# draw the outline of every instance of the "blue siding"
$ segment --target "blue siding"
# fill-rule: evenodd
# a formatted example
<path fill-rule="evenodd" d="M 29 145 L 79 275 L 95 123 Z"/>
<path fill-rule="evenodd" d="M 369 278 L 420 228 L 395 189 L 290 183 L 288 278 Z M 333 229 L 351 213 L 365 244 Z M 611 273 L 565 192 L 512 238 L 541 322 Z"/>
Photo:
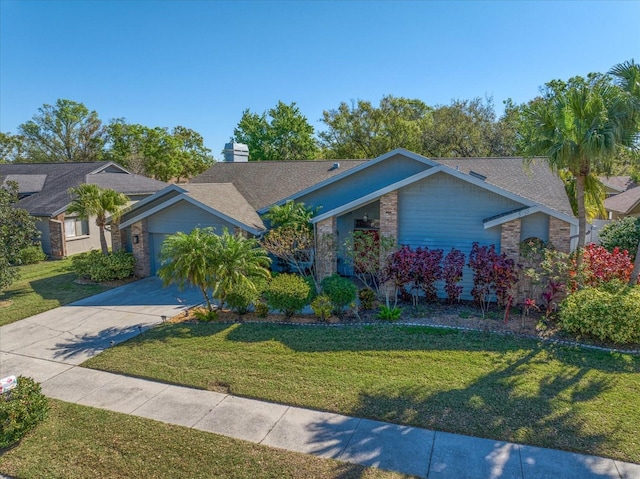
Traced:
<path fill-rule="evenodd" d="M 296 199 L 310 205 L 321 206 L 320 214 L 331 210 L 389 185 L 395 183 L 429 168 L 429 166 L 406 157 L 398 155 L 360 171 L 356 174 L 351 175 Z"/>
<path fill-rule="evenodd" d="M 185 201 L 179 201 L 179 202 L 156 213 L 150 216 L 148 220 L 148 232 L 155 233 L 172 234 L 181 231 L 188 233 L 196 227 L 214 227 L 220 234 L 225 226 L 233 233 L 234 226 L 230 223 L 208 212 Z"/>
<path fill-rule="evenodd" d="M 521 241 L 533 237 L 538 238 L 546 242 L 549 237 L 549 216 L 543 213 L 535 213 L 521 219 Z"/>
<path fill-rule="evenodd" d="M 424 246 L 443 249 L 445 255 L 454 247 L 460 250 L 468 257 L 473 243 L 478 242 L 482 245 L 495 244 L 499 252 L 501 226 L 485 229 L 482 220 L 523 206 L 514 201 L 443 173 L 438 174 L 399 189 L 398 207 L 399 225 L 399 244 L 413 247 Z M 465 268 L 464 276 L 461 284 L 464 288 L 462 299 L 472 299 L 470 293 L 473 286 L 471 269 Z M 439 294 L 445 295 L 441 288 Z"/>

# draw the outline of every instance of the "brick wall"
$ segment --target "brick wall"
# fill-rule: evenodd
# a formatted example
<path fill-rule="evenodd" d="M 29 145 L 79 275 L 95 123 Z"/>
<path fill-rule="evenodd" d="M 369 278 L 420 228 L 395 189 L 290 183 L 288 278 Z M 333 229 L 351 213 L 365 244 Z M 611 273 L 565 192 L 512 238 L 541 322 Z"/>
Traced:
<path fill-rule="evenodd" d="M 549 241 L 557 251 L 565 253 L 570 253 L 571 231 L 571 225 L 566 222 L 550 216 L 549 219 Z"/>
<path fill-rule="evenodd" d="M 120 230 L 117 222 L 112 222 L 110 229 L 111 235 L 112 251 L 115 252 L 122 250 L 125 243 L 122 236 L 126 233 Z"/>
<path fill-rule="evenodd" d="M 384 195 L 380 199 L 380 228 L 379 232 L 381 237 L 392 238 L 397 244 L 398 234 L 398 191 L 393 191 Z M 381 287 L 381 290 L 384 294 L 393 295 L 395 287 L 389 282 Z M 386 262 L 386 256 L 389 252 L 381 251 L 380 265 L 384 265 Z"/>
<path fill-rule="evenodd" d="M 505 254 L 511 259 L 518 262 L 520 251 L 521 223 L 520 218 L 501 224 L 501 240 L 500 251 Z"/>
<path fill-rule="evenodd" d="M 135 261 L 135 267 L 134 274 L 138 277 L 147 277 L 151 275 L 151 263 L 149 243 L 150 239 L 147 228 L 147 219 L 131 224 L 132 251 Z M 138 241 L 136 244 L 136 236 Z"/>
<path fill-rule="evenodd" d="M 319 281 L 337 272 L 336 241 L 336 236 L 337 226 L 335 217 L 331 217 L 318 222 L 316 226 L 316 252 L 315 257 L 317 277 Z"/>
<path fill-rule="evenodd" d="M 48 221 L 51 253 L 51 257 L 56 260 L 67 256 L 64 223 L 65 216 L 62 212 L 59 216 L 53 217 Z"/>

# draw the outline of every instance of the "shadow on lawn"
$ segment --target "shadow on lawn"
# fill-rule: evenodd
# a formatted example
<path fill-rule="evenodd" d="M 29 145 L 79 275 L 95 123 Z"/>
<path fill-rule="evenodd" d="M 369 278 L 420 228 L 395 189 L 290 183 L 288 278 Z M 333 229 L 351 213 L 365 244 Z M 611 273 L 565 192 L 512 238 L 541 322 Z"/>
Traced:
<path fill-rule="evenodd" d="M 398 424 L 407 424 L 435 431 L 444 431 L 496 440 L 492 451 L 483 451 L 476 459 L 482 463 L 471 465 L 481 470 L 494 471 L 515 463 L 519 469 L 540 460 L 535 449 L 506 448 L 504 441 L 547 448 L 558 449 L 596 455 L 621 455 L 616 439 L 611 437 L 611 431 L 592 432 L 576 412 L 580 402 L 586 401 L 601 394 L 609 389 L 609 380 L 594 380 L 584 377 L 589 369 L 580 369 L 570 374 L 543 378 L 538 385 L 540 389 L 525 397 L 517 388 L 521 368 L 536 356 L 532 352 L 514 363 L 486 375 L 462 388 L 456 388 L 426 396 L 417 388 L 384 391 L 374 394 L 360 394 L 358 406 L 349 412 L 351 416 L 376 419 Z M 394 443 L 374 434 L 370 440 L 358 442 L 359 454 L 374 463 L 385 455 L 393 454 Z M 443 462 L 436 464 L 440 468 L 453 467 L 456 454 L 468 456 L 467 443 L 455 441 L 452 448 L 460 447 L 459 451 L 446 451 Z M 316 441 L 329 441 L 335 435 L 335 427 L 319 423 L 313 426 Z M 580 477 L 595 473 L 595 465 L 573 456 L 567 456 L 564 460 L 575 462 L 573 469 L 585 472 L 574 477 Z M 520 454 L 521 458 L 510 457 L 514 454 Z M 432 467 L 437 458 L 434 452 Z M 638 461 L 638 457 L 626 459 Z M 446 460 L 452 461 L 447 467 Z"/>
<path fill-rule="evenodd" d="M 56 350 L 54 355 L 57 359 L 68 360 L 78 357 L 85 358 L 94 356 L 114 345 L 130 339 L 138 335 L 142 332 L 142 326 L 130 326 L 121 328 L 115 327 L 107 328 L 95 334 L 86 334 L 79 336 L 75 336 L 71 339 L 60 342 L 55 345 Z"/>

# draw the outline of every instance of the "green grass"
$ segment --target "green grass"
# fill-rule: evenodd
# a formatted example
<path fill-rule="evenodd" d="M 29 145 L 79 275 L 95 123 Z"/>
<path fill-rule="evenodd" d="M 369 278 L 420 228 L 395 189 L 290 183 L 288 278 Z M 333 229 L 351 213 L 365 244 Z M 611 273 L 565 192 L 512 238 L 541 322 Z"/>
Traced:
<path fill-rule="evenodd" d="M 71 260 L 67 259 L 50 261 L 20 267 L 20 279 L 0 294 L 0 326 L 64 305 L 109 289 L 108 287 L 95 284 L 74 284 L 77 275 L 70 270 Z"/>
<path fill-rule="evenodd" d="M 0 455 L 0 472 L 23 479 L 38 478 L 186 478 L 247 478 L 291 478 L 390 479 L 408 476 L 271 448 L 187 428 L 97 409 L 52 400 L 52 409 L 47 420 L 23 439 L 20 445 Z"/>
<path fill-rule="evenodd" d="M 206 389 L 226 389 L 233 394 L 294 405 L 434 429 L 611 457 L 640 463 L 640 440 L 638 434 L 638 414 L 640 410 L 640 357 L 557 346 L 495 334 L 456 331 L 431 328 L 384 325 L 336 328 L 257 324 L 224 324 L 183 323 L 163 325 L 89 360 L 85 366 Z"/>

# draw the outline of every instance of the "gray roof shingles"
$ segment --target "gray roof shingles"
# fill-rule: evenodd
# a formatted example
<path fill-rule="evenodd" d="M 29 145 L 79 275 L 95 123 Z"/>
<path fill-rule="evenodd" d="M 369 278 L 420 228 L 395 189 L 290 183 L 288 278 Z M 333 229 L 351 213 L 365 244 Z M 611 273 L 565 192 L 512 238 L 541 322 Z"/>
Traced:
<path fill-rule="evenodd" d="M 604 204 L 606 210 L 614 211 L 618 213 L 627 214 L 637 205 L 640 203 L 640 185 L 624 192 L 605 199 Z"/>
<path fill-rule="evenodd" d="M 160 190 L 165 187 L 165 183 L 138 175 L 133 175 L 122 170 L 124 173 L 94 173 L 112 164 L 105 162 L 44 163 L 0 164 L 0 178 L 9 175 L 45 175 L 46 179 L 40 191 L 21 199 L 17 204 L 22 208 L 26 209 L 32 216 L 51 216 L 57 212 L 62 210 L 70 203 L 71 199 L 68 192 L 69 188 L 76 187 L 83 183 L 95 183 L 126 194 L 150 194 Z M 100 179 L 96 177 L 106 175 Z"/>
<path fill-rule="evenodd" d="M 277 161 L 228 163 L 220 162 L 215 164 L 205 172 L 193 179 L 191 183 L 232 183 L 253 208 L 259 210 L 364 163 L 370 160 L 310 160 L 308 161 Z M 561 213 L 573 216 L 572 211 L 561 180 L 551 170 L 543 159 L 533 159 L 529 165 L 525 165 L 524 159 L 517 157 L 507 158 L 431 158 L 432 160 L 467 174 L 471 171 L 484 175 L 487 183 L 541 204 Z M 339 163 L 339 168 L 333 168 L 334 163 Z"/>

